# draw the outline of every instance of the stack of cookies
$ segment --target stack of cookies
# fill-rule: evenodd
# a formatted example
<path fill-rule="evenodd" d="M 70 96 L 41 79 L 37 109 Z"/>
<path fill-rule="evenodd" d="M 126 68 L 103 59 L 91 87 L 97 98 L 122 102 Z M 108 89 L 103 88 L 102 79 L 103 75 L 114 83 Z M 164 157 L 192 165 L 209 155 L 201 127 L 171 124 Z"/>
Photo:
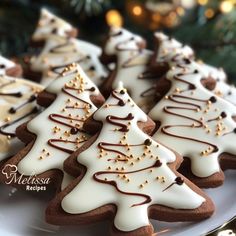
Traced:
<path fill-rule="evenodd" d="M 112 27 L 102 48 L 85 41 L 76 38 L 78 30 L 63 20 L 42 8 L 39 21 L 31 41 L 31 47 L 37 48 L 38 53 L 29 56 L 23 73 L 25 77 L 39 83 L 17 78 L 22 71 L 20 66 L 0 56 L 0 103 L 3 110 L 1 122 L 0 135 L 1 144 L 0 151 L 0 181 L 6 184 L 14 171 L 16 178 L 24 181 L 11 181 L 12 186 L 26 190 L 54 189 L 52 199 L 46 210 L 45 217 L 48 223 L 59 225 L 77 225 L 88 224 L 108 219 L 111 223 L 111 235 L 133 235 L 137 236 L 152 235 L 154 231 L 149 219 L 173 222 L 198 221 L 211 217 L 215 210 L 214 203 L 201 188 L 215 188 L 224 184 L 224 169 L 236 169 L 236 106 L 236 89 L 227 83 L 227 77 L 223 69 L 215 68 L 196 59 L 193 49 L 160 32 L 154 34 L 155 47 L 153 51 L 146 49 L 147 45 L 142 37 L 122 28 Z"/>

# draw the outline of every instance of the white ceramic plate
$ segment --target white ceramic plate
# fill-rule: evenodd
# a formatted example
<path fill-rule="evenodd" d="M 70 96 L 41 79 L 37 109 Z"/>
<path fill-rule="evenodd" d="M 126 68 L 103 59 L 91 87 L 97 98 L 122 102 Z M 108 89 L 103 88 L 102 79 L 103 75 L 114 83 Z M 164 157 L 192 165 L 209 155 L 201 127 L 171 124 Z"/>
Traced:
<path fill-rule="evenodd" d="M 76 226 L 72 227 L 60 227 L 46 224 L 44 220 L 44 211 L 48 201 L 49 197 L 45 196 L 43 197 L 36 193 L 33 195 L 26 192 L 17 190 L 5 185 L 0 185 L 0 236 L 12 236 L 16 235 L 29 236 L 53 235 L 60 236 L 71 236 L 75 235 L 90 236 L 107 235 L 109 231 L 109 223 L 105 222 L 87 226 L 79 227 Z M 165 236 L 187 236 L 191 235 L 195 236 L 199 235 L 203 235 L 209 231 L 218 227 L 236 215 L 236 171 L 226 171 L 226 177 L 225 184 L 217 189 L 211 189 L 205 190 L 213 200 L 216 206 L 216 212 L 210 219 L 196 223 L 166 223 L 152 220 L 152 222 L 158 235 Z"/>

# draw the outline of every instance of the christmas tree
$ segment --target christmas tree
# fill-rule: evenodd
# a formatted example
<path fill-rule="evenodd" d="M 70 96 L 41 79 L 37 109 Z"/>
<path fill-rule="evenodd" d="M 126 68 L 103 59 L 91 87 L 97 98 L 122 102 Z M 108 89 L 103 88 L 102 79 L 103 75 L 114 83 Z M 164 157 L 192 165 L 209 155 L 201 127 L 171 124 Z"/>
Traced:
<path fill-rule="evenodd" d="M 41 113 L 27 124 L 28 131 L 36 135 L 33 145 L 29 151 L 18 164 L 18 171 L 25 175 L 30 175 L 33 173 L 38 175 L 47 171 L 57 169 L 61 170 L 63 173 L 62 189 L 66 186 L 71 179 L 72 178 L 63 171 L 63 163 L 66 158 L 83 144 L 89 137 L 83 129 L 83 122 L 97 109 L 91 100 L 91 96 L 100 96 L 98 90 L 95 85 L 91 82 L 78 65 L 73 64 L 65 68 L 61 76 L 54 80 L 46 90 L 49 93 L 57 95 L 55 101 Z M 42 130 L 41 124 L 44 126 Z"/>
<path fill-rule="evenodd" d="M 84 175 L 79 177 L 77 186 L 73 181 L 72 188 L 69 186 L 61 195 L 65 196 L 60 204 L 60 212 L 56 212 L 57 216 L 56 219 L 49 214 L 55 212 L 55 206 L 53 201 L 47 211 L 47 220 L 50 222 L 58 223 L 57 219 L 63 224 L 78 223 L 82 221 L 89 223 L 93 216 L 96 220 L 101 219 L 112 212 L 115 216 L 114 221 L 115 228 L 123 232 L 128 232 L 132 231 L 133 235 L 143 235 L 142 232 L 147 232 L 146 235 L 151 235 L 152 231 L 148 216 L 148 208 L 152 208 L 153 212 L 152 217 L 157 219 L 174 221 L 183 220 L 192 220 L 187 217 L 181 217 L 181 212 L 188 214 L 193 209 L 197 209 L 206 213 L 205 216 L 196 212 L 192 219 L 199 219 L 212 214 L 203 206 L 209 201 L 198 194 L 188 186 L 189 182 L 180 175 L 174 170 L 175 166 L 181 160 L 174 153 L 152 139 L 139 128 L 138 124 L 147 122 L 147 116 L 131 99 L 124 88 L 120 84 L 118 88 L 111 93 L 111 95 L 102 107 L 92 116 L 95 120 L 103 123 L 102 129 L 93 141 L 88 144 L 86 148 L 81 149 L 78 156 L 75 157 L 80 164 L 86 167 Z M 162 214 L 166 209 L 178 209 L 178 214 L 173 210 L 173 214 L 169 214 L 169 219 L 166 214 Z M 66 212 L 66 218 L 60 218 L 61 208 Z M 117 205 L 111 210 L 107 205 L 112 206 Z M 87 194 L 92 190 L 94 194 Z M 56 199 L 61 199 L 60 195 Z"/>
<path fill-rule="evenodd" d="M 236 159 L 232 156 L 236 154 L 235 143 L 235 130 L 236 126 L 233 117 L 236 117 L 236 109 L 233 105 L 221 98 L 216 96 L 202 85 L 201 81 L 204 77 L 202 76 L 201 65 L 189 60 L 187 64 L 182 64 L 173 69 L 167 74 L 167 78 L 171 83 L 171 87 L 169 91 L 166 95 L 149 113 L 150 117 L 161 124 L 157 132 L 153 135 L 154 139 L 166 144 L 169 147 L 175 150 L 185 157 L 189 158 L 191 162 L 191 170 L 194 175 L 198 177 L 197 183 L 201 186 L 209 187 L 219 185 L 223 183 L 224 176 L 220 168 L 218 157 L 223 153 L 228 153 L 232 154 L 224 160 L 224 156 L 221 160 L 224 167 L 224 162 L 227 162 L 227 158 L 233 162 Z M 204 182 L 204 177 L 209 178 L 210 181 Z M 236 168 L 235 164 L 231 164 L 232 165 L 227 167 Z"/>

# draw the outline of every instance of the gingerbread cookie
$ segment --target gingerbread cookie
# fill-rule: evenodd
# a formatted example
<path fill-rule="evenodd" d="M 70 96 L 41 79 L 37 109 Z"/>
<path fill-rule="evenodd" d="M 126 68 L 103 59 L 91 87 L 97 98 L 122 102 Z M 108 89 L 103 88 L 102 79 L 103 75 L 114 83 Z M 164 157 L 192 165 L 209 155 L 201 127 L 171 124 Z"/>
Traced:
<path fill-rule="evenodd" d="M 186 58 L 190 59 L 194 58 L 194 52 L 190 46 L 184 45 L 175 39 L 168 36 L 160 32 L 156 32 L 154 35 L 155 43 L 155 48 L 153 57 L 152 57 L 150 65 L 152 70 L 154 71 L 160 76 L 164 75 L 172 66 L 174 66 L 179 63 Z"/>
<path fill-rule="evenodd" d="M 145 45 L 145 41 L 141 37 L 121 28 L 112 27 L 110 30 L 109 36 L 105 44 L 102 57 L 104 62 L 110 62 L 112 58 L 116 58 L 116 65 L 113 71 L 112 71 L 103 85 L 101 89 L 104 94 L 109 94 L 111 90 L 115 88 L 120 81 L 122 81 L 124 85 L 128 90 L 132 98 L 137 105 L 145 111 L 150 110 L 154 105 L 156 101 L 155 98 L 155 90 L 156 78 L 155 74 L 151 73 L 148 65 L 152 56 L 152 52 L 143 48 Z"/>
<path fill-rule="evenodd" d="M 86 224 L 106 219 L 114 219 L 114 223 L 112 227 L 112 235 L 152 235 L 153 230 L 148 217 L 165 221 L 187 221 L 200 220 L 208 217 L 213 213 L 214 207 L 210 199 L 198 188 L 185 178 L 178 173 L 175 169 L 181 161 L 180 157 L 160 144 L 156 142 L 139 128 L 137 122 L 147 123 L 147 116 L 131 99 L 124 88 L 120 85 L 116 90 L 112 91 L 111 95 L 102 107 L 94 113 L 93 118 L 102 123 L 102 130 L 90 140 L 79 150 L 74 153 L 69 159 L 76 159 L 84 173 L 79 177 L 53 200 L 50 204 L 46 212 L 46 219 L 49 223 L 58 224 Z"/>
<path fill-rule="evenodd" d="M 44 8 L 42 8 L 40 14 L 40 15 L 35 31 L 32 36 L 31 43 L 32 46 L 43 46 L 46 40 L 47 41 L 52 35 L 56 35 L 61 36 L 65 38 L 76 37 L 79 31 L 70 24 L 64 20 L 51 13 L 51 12 Z"/>
<path fill-rule="evenodd" d="M 22 69 L 20 65 L 13 62 L 14 61 L 9 60 L 6 58 L 0 55 L 0 77 L 4 76 L 5 75 L 13 77 L 21 77 L 22 75 Z"/>
<path fill-rule="evenodd" d="M 37 94 L 44 88 L 37 84 L 21 79 L 5 76 L 0 76 L 0 104 L 1 108 L 0 131 L 0 166 L 8 158 L 17 153 L 24 145 L 16 137 L 15 131 L 16 127 L 30 119 L 34 117 L 40 110 L 35 101 Z"/>
<path fill-rule="evenodd" d="M 58 186 L 61 182 L 61 188 L 63 188 L 71 181 L 72 177 L 65 173 L 63 169 L 63 163 L 66 158 L 83 144 L 89 137 L 82 127 L 85 120 L 97 109 L 94 103 L 98 105 L 103 103 L 103 98 L 100 94 L 97 88 L 88 78 L 77 64 L 72 64 L 64 69 L 60 77 L 56 79 L 39 96 L 40 104 L 48 105 L 46 100 L 54 95 L 54 102 L 40 114 L 25 125 L 17 129 L 19 138 L 29 143 L 25 150 L 9 160 L 8 164 L 16 165 L 19 173 L 29 177 L 33 173 L 39 177 L 48 178 Z"/>
<path fill-rule="evenodd" d="M 202 67 L 197 62 L 192 61 L 186 64 L 177 65 L 176 67 L 169 71 L 166 78 L 170 84 L 169 90 L 159 103 L 150 111 L 149 116 L 159 124 L 159 128 L 153 136 L 153 138 L 161 142 L 180 153 L 182 156 L 186 157 L 185 165 L 182 168 L 184 172 L 193 182 L 202 187 L 215 187 L 221 185 L 224 180 L 224 175 L 221 169 L 236 169 L 236 149 L 235 145 L 236 125 L 234 118 L 236 115 L 236 108 L 231 104 L 208 90 L 203 86 L 201 81 L 203 77 Z"/>
<path fill-rule="evenodd" d="M 96 85 L 100 85 L 103 81 L 103 79 L 107 74 L 106 70 L 99 60 L 99 57 L 101 53 L 101 49 L 94 45 L 85 41 L 72 38 L 69 39 L 62 37 L 54 35 L 49 38 L 46 43 L 41 53 L 37 56 L 32 57 L 29 62 L 29 69 L 27 73 L 28 77 L 40 79 L 42 84 L 47 85 L 57 77 L 63 69 L 66 66 L 74 62 L 79 63 L 82 68 L 91 79 Z"/>

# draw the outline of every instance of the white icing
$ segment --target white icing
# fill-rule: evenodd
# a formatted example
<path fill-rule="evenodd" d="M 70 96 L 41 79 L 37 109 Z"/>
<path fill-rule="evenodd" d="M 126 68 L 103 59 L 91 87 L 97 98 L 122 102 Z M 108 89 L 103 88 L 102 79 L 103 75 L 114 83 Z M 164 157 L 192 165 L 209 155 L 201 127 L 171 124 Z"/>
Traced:
<path fill-rule="evenodd" d="M 87 168 L 86 174 L 75 188 L 63 198 L 61 205 L 66 213 L 75 214 L 82 214 L 98 208 L 107 204 L 113 204 L 117 206 L 117 210 L 114 222 L 116 228 L 122 231 L 131 231 L 150 224 L 148 217 L 148 207 L 155 204 L 166 206 L 177 209 L 194 209 L 199 207 L 206 200 L 194 192 L 184 183 L 180 185 L 175 184 L 165 191 L 162 191 L 175 181 L 176 175 L 167 165 L 167 163 L 175 162 L 176 158 L 174 153 L 153 140 L 150 146 L 145 147 L 144 143 L 146 139 L 152 140 L 149 136 L 140 130 L 137 125 L 138 121 L 144 122 L 147 121 L 147 116 L 132 100 L 127 93 L 121 94 L 120 91 L 124 89 L 120 83 L 114 94 L 125 102 L 125 106 L 117 106 L 118 100 L 111 95 L 103 106 L 93 114 L 94 119 L 103 122 L 102 130 L 97 138 L 90 147 L 81 153 L 77 158 L 78 162 Z M 106 120 L 109 115 L 121 117 L 126 117 L 130 112 L 133 116 L 133 120 L 112 120 L 128 126 L 129 131 L 125 133 L 117 130 L 120 126 L 111 124 Z M 149 195 L 151 198 L 150 202 L 143 203 L 146 199 L 142 196 L 124 194 L 127 193 L 136 193 Z M 103 145 L 103 152 L 99 147 L 100 142 L 116 144 L 122 144 L 125 146 L 107 146 Z M 105 183 L 100 183 L 93 178 L 93 175 L 100 171 L 109 171 L 97 176 L 100 180 L 105 180 Z M 143 169 L 152 166 L 156 163 L 158 158 L 163 164 L 159 167 L 155 167 L 140 171 Z M 117 153 L 105 149 L 107 148 L 114 149 L 126 154 L 119 157 Z M 107 183 L 110 181 L 115 181 L 121 193 L 113 186 Z M 126 172 L 141 170 L 135 173 L 126 173 Z M 120 160 L 126 158 L 126 162 Z M 143 189 L 139 186 L 143 183 Z M 163 175 L 164 181 L 162 182 L 162 177 Z M 141 204 L 135 206 L 132 204 Z M 143 156 L 144 151 L 146 156 Z M 113 161 L 108 159 L 117 160 Z"/>
<path fill-rule="evenodd" d="M 99 56 L 101 55 L 101 48 L 88 42 L 72 38 L 66 39 L 62 37 L 56 36 L 51 36 L 47 41 L 43 49 L 39 55 L 31 58 L 30 63 L 30 70 L 37 72 L 43 72 L 42 80 L 42 84 L 47 85 L 57 77 L 59 73 L 55 73 L 52 69 L 52 67 L 62 67 L 57 70 L 57 72 L 62 71 L 63 67 L 74 62 L 78 62 L 82 68 L 95 84 L 99 85 L 103 82 L 103 78 L 106 77 L 107 73 L 104 67 L 99 60 Z M 55 48 L 56 52 L 50 51 Z"/>
<path fill-rule="evenodd" d="M 23 105 L 31 96 L 43 89 L 41 85 L 21 79 L 9 77 L 10 76 L 2 76 L 0 79 L 0 103 L 1 107 L 0 126 L 2 127 L 2 131 L 13 134 L 15 133 L 15 129 L 20 125 L 29 120 L 36 115 L 36 113 L 28 114 L 37 106 L 35 101 Z M 24 146 L 22 142 L 20 142 L 17 138 L 6 135 L 0 133 L 0 161 L 1 161 L 15 154 Z M 10 93 L 18 93 L 20 92 L 22 96 L 19 97 L 6 95 Z M 15 113 L 11 113 L 8 111 L 12 108 L 18 108 Z M 12 122 L 16 122 L 12 124 Z M 1 94 L 4 93 L 5 95 Z"/>
<path fill-rule="evenodd" d="M 230 85 L 226 83 L 223 81 L 218 81 L 216 84 L 216 86 L 213 91 L 216 95 L 221 97 L 233 104 L 236 105 L 236 89 L 234 85 Z"/>
<path fill-rule="evenodd" d="M 15 63 L 13 61 L 9 60 L 6 58 L 0 55 L 0 76 L 2 76 L 6 74 L 6 70 L 10 68 L 15 66 Z"/>
<path fill-rule="evenodd" d="M 36 139 L 32 148 L 18 164 L 18 171 L 26 175 L 36 174 L 40 174 L 48 170 L 55 169 L 61 170 L 64 174 L 64 178 L 62 184 L 62 188 L 66 186 L 70 178 L 66 174 L 63 169 L 63 162 L 70 154 L 78 148 L 88 139 L 89 135 L 81 131 L 84 120 L 92 114 L 96 109 L 89 96 L 99 94 L 97 87 L 92 83 L 82 70 L 79 65 L 74 64 L 74 65 L 68 67 L 64 73 L 56 79 L 47 87 L 46 91 L 58 95 L 52 104 L 36 117 L 29 122 L 27 126 L 29 131 L 37 135 Z M 61 142 L 57 141 L 52 143 L 55 145 L 69 150 L 69 152 L 64 151 L 47 144 L 53 139 L 58 139 L 65 142 Z M 59 123 L 50 119 L 51 114 L 61 115 L 66 117 L 69 119 L 63 119 L 65 118 L 54 116 L 57 121 L 66 123 L 67 125 Z M 71 129 L 70 124 L 72 127 L 76 127 L 80 130 L 75 134 L 71 134 Z M 66 88 L 67 85 L 75 89 L 73 90 Z M 93 87 L 96 91 L 89 91 L 89 89 Z M 70 95 L 62 91 L 64 89 L 71 94 Z M 91 108 L 87 107 L 90 103 Z"/>
<path fill-rule="evenodd" d="M 148 64 L 150 60 L 153 53 L 150 51 L 145 49 L 141 50 L 138 44 L 143 43 L 143 39 L 141 37 L 121 28 L 111 28 L 109 38 L 105 46 L 104 51 L 106 55 L 116 55 L 117 59 L 117 63 L 115 69 L 114 68 L 115 73 L 113 82 L 112 87 L 116 88 L 119 82 L 122 81 L 124 85 L 129 91 L 131 96 L 135 103 L 145 111 L 148 111 L 154 105 L 155 91 L 155 85 L 156 79 L 151 79 L 153 75 L 150 76 L 150 72 L 148 69 Z M 141 78 L 142 74 L 146 72 L 149 73 L 149 78 Z"/>
<path fill-rule="evenodd" d="M 183 156 L 189 157 L 191 161 L 191 168 L 194 175 L 201 177 L 207 177 L 220 171 L 218 157 L 221 153 L 226 152 L 236 155 L 235 140 L 235 135 L 234 130 L 236 127 L 235 121 L 231 118 L 236 115 L 236 108 L 231 104 L 220 97 L 216 97 L 217 101 L 211 104 L 206 102 L 215 94 L 203 87 L 201 80 L 203 76 L 200 65 L 193 61 L 189 64 L 182 64 L 181 67 L 172 68 L 167 75 L 167 79 L 171 81 L 171 88 L 166 95 L 168 99 L 164 98 L 150 111 L 149 115 L 153 120 L 162 122 L 159 130 L 152 136 L 157 140 L 180 153 Z M 190 139 L 194 139 L 212 144 L 218 146 L 218 151 L 214 152 L 208 150 L 207 154 L 202 152 L 207 150 L 211 145 L 204 144 Z M 226 113 L 227 117 L 221 120 L 207 121 L 219 117 L 223 111 Z M 188 84 L 177 80 L 176 77 L 195 85 L 196 89 L 190 89 Z M 163 128 L 171 134 L 189 138 L 189 139 L 174 137 L 163 132 Z M 193 103 L 200 106 L 198 111 L 197 107 L 187 103 Z M 173 96 L 176 101 L 183 102 L 182 104 L 171 100 Z M 190 97 L 188 98 L 175 97 L 179 95 Z M 202 101 L 190 100 L 193 99 L 201 99 L 206 101 Z M 174 114 L 170 114 L 164 110 L 166 109 Z M 190 118 L 188 119 L 177 115 L 186 116 Z M 203 125 L 202 127 L 198 127 L 201 121 Z M 194 73 L 195 69 L 198 73 Z M 178 107 L 182 108 L 184 109 L 178 109 Z"/>
<path fill-rule="evenodd" d="M 209 77 L 217 81 L 226 82 L 227 78 L 227 76 L 223 69 L 221 68 L 219 68 L 219 69 L 207 64 L 201 63 L 203 62 L 197 62 L 201 65 L 201 69 L 206 73 L 206 77 Z"/>
<path fill-rule="evenodd" d="M 117 47 L 122 50 L 137 50 L 137 43 L 143 43 L 144 41 L 144 39 L 140 36 L 132 33 L 125 29 L 118 27 L 111 27 L 110 29 L 108 42 L 106 44 L 104 48 L 104 50 L 105 54 L 109 55 L 113 55 L 116 54 L 117 50 Z M 133 40 L 129 40 L 132 38 L 133 38 Z M 128 45 L 127 43 L 128 40 Z"/>
<path fill-rule="evenodd" d="M 33 34 L 32 39 L 35 41 L 47 40 L 48 39 L 53 35 L 58 35 L 64 37 L 68 37 L 68 35 L 67 33 L 74 29 L 73 28 L 72 25 L 67 22 L 64 20 L 56 16 L 44 8 L 41 9 L 40 18 L 38 24 L 34 33 Z"/>
<path fill-rule="evenodd" d="M 194 54 L 192 48 L 186 45 L 184 45 L 175 39 L 174 38 L 170 38 L 166 35 L 160 32 L 156 32 L 154 35 L 157 40 L 159 41 L 158 47 L 159 45 L 157 53 L 156 60 L 157 63 L 161 63 L 163 62 L 167 63 L 171 66 L 173 66 L 185 57 L 188 58 L 193 56 Z"/>

